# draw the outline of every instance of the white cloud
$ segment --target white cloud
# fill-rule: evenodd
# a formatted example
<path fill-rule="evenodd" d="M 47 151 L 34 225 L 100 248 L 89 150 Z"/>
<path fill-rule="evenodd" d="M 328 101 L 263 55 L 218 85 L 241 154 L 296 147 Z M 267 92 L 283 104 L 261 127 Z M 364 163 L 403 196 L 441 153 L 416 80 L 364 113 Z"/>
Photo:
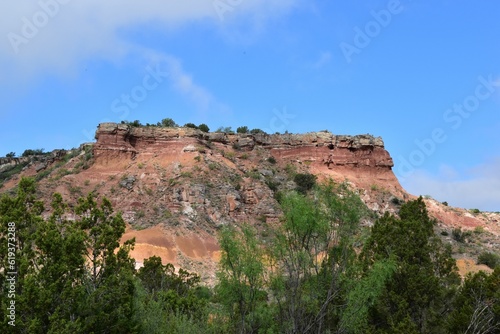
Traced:
<path fill-rule="evenodd" d="M 173 33 L 177 27 L 197 21 L 211 22 L 214 29 L 237 19 L 251 20 L 260 22 L 273 15 L 279 15 L 294 5 L 299 0 L 247 0 L 228 2 L 230 9 L 223 13 L 223 20 L 215 8 L 213 0 L 194 0 L 172 1 L 151 0 L 142 2 L 130 0 L 110 0 L 106 1 L 94 0 L 77 1 L 73 0 L 53 0 L 21 1 L 7 0 L 0 3 L 0 64 L 10 72 L 9 85 L 14 78 L 31 79 L 36 74 L 47 72 L 71 73 L 80 62 L 95 57 L 99 59 L 118 60 L 135 47 L 124 36 L 124 32 L 150 23 L 167 33 Z"/>
<path fill-rule="evenodd" d="M 82 1 L 70 0 L 40 0 L 22 1 L 6 0 L 0 2 L 0 65 L 2 69 L 0 80 L 0 90 L 9 92 L 10 96 L 20 94 L 46 75 L 71 76 L 77 75 L 84 64 L 90 61 L 106 61 L 110 63 L 122 65 L 130 56 L 139 57 L 148 61 L 150 57 L 156 57 L 167 64 L 171 82 L 174 88 L 188 98 L 202 111 L 210 109 L 226 110 L 226 107 L 218 103 L 208 90 L 195 81 L 194 77 L 186 72 L 179 59 L 172 55 L 169 49 L 157 50 L 146 49 L 138 42 L 134 42 L 128 37 L 130 32 L 140 32 L 147 28 L 166 34 L 182 33 L 180 27 L 197 22 L 209 23 L 207 28 L 222 31 L 222 36 L 227 35 L 232 25 L 242 26 L 243 22 L 260 27 L 270 17 L 279 15 L 290 9 L 298 0 L 262 0 L 222 1 L 228 4 L 232 3 L 221 19 L 221 13 L 216 10 L 214 0 L 194 0 L 172 1 L 151 0 L 142 2 L 130 0 L 86 0 Z"/>
<path fill-rule="evenodd" d="M 216 100 L 209 91 L 195 82 L 192 75 L 185 71 L 180 60 L 174 57 L 168 55 L 164 55 L 163 59 L 166 65 L 170 81 L 175 90 L 176 90 L 194 103 L 200 111 L 205 112 L 209 109 L 213 111 L 223 111 L 227 108 L 218 102 Z"/>
<path fill-rule="evenodd" d="M 421 170 L 416 171 L 412 176 L 404 181 L 402 185 L 409 192 L 415 195 L 430 195 L 434 198 L 440 201 L 447 201 L 450 205 L 469 209 L 476 208 L 486 211 L 500 211 L 500 156 L 486 163 L 477 166 L 469 170 L 465 173 L 461 174 L 448 166 L 443 166 L 437 175 L 432 175 Z"/>

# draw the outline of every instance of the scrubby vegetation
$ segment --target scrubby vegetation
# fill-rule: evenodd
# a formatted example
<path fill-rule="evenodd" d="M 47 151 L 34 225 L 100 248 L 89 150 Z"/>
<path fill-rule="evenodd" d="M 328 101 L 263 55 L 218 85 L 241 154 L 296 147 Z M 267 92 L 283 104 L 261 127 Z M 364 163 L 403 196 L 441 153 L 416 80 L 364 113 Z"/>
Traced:
<path fill-rule="evenodd" d="M 500 265 L 500 257 L 496 254 L 489 252 L 483 252 L 478 256 L 478 260 L 477 263 L 486 265 L 491 268 L 493 269 Z"/>
<path fill-rule="evenodd" d="M 132 127 L 180 127 L 173 119 L 169 118 L 165 118 L 159 122 L 151 124 L 150 123 L 142 124 L 139 120 L 129 121 L 125 120 L 121 121 L 121 124 L 125 124 Z M 251 134 L 266 133 L 262 130 L 258 129 L 254 129 L 250 130 L 247 126 L 241 126 L 237 128 L 236 133 L 242 134 L 250 133 Z M 210 128 L 204 123 L 197 125 L 193 123 L 187 123 L 182 127 L 186 127 L 200 130 L 207 133 L 210 132 Z M 216 132 L 232 134 L 235 133 L 230 126 L 221 126 L 214 131 Z"/>
<path fill-rule="evenodd" d="M 25 333 L 352 333 L 497 333 L 500 329 L 500 267 L 490 274 L 480 272 L 460 280 L 449 246 L 443 244 L 433 231 L 436 222 L 429 218 L 423 198 L 402 203 L 397 216 L 387 214 L 377 219 L 370 230 L 362 229 L 359 224 L 370 213 L 358 196 L 347 185 L 331 183 L 318 185 L 306 175 L 304 185 L 312 184 L 305 193 L 294 191 L 280 193 L 280 203 L 283 214 L 281 223 L 266 228 L 264 243 L 255 227 L 248 225 L 222 227 L 219 238 L 221 256 L 215 288 L 206 287 L 197 274 L 162 263 L 160 258 L 154 256 L 144 261 L 144 266 L 137 271 L 129 254 L 134 245 L 134 239 L 119 245 L 126 228 L 121 215 L 114 212 L 109 200 L 90 194 L 79 199 L 77 205 L 70 207 L 58 193 L 53 195 L 50 217 L 43 218 L 44 207 L 36 197 L 36 181 L 22 178 L 15 195 L 4 195 L 0 200 L 0 266 L 8 269 L 15 254 L 15 329 Z M 5 311 L 10 304 L 8 271 L 0 269 L 1 307 Z M 4 311 L 0 324 L 0 333 L 11 332 L 8 314 Z M 488 261 L 490 254 L 479 257 Z M 66 220 L 67 213 L 76 219 Z"/>

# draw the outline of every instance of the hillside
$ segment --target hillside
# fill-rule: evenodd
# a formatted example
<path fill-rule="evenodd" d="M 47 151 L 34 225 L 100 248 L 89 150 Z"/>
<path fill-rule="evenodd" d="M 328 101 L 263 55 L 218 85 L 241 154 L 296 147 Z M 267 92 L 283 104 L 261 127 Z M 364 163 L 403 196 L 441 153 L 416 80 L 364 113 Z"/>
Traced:
<path fill-rule="evenodd" d="M 122 212 L 129 227 L 122 240 L 136 237 L 136 245 L 131 254 L 140 266 L 144 259 L 154 255 L 160 256 L 164 262 L 200 273 L 204 281 L 213 282 L 219 254 L 217 231 L 222 225 L 249 223 L 257 228 L 264 241 L 267 227 L 279 223 L 281 212 L 276 200 L 281 191 L 296 188 L 294 176 L 298 174 L 315 174 L 320 182 L 331 178 L 337 182 L 347 182 L 374 213 L 373 220 L 364 221 L 364 226 L 370 226 L 377 215 L 387 212 L 396 213 L 403 202 L 416 197 L 403 190 L 392 170 L 393 162 L 381 139 L 368 135 L 349 136 L 333 134 L 325 131 L 302 134 L 240 134 L 215 132 L 209 133 L 197 129 L 181 127 L 134 127 L 125 124 L 103 123 L 98 126 L 95 143 L 90 143 L 70 151 L 58 150 L 47 154 L 16 158 L 0 158 L 0 167 L 3 183 L 0 193 L 13 190 L 22 176 L 32 176 L 38 179 L 40 196 L 48 203 L 52 194 L 59 191 L 69 203 L 75 203 L 78 197 L 93 191 L 110 199 L 115 209 Z M 488 271 L 487 266 L 474 266 L 477 255 L 484 250 L 500 253 L 500 214 L 475 212 L 448 206 L 427 197 L 425 201 L 430 214 L 439 221 L 435 232 L 452 245 L 462 274 L 480 269 Z M 459 228 L 464 238 L 457 241 L 455 237 Z"/>

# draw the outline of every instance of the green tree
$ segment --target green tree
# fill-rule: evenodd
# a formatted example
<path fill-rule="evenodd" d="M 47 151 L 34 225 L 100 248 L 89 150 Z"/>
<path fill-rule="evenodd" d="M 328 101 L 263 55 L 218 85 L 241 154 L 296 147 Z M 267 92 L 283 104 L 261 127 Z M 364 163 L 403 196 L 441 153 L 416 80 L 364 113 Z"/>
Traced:
<path fill-rule="evenodd" d="M 8 158 L 12 158 L 15 157 L 16 153 L 14 152 L 10 152 L 6 154 L 7 159 Z"/>
<path fill-rule="evenodd" d="M 257 128 L 255 128 L 249 131 L 251 132 L 249 133 L 254 134 L 265 134 L 265 131 L 262 130 Z"/>
<path fill-rule="evenodd" d="M 486 265 L 492 269 L 500 265 L 500 256 L 494 253 L 488 252 L 482 252 L 478 257 L 477 263 Z"/>
<path fill-rule="evenodd" d="M 169 118 L 165 118 L 164 120 L 163 118 L 160 125 L 163 127 L 178 127 L 178 126 L 173 119 Z"/>
<path fill-rule="evenodd" d="M 134 241 L 125 242 L 120 248 L 119 243 L 125 229 L 125 224 L 120 215 L 114 215 L 110 202 L 104 198 L 99 206 L 92 195 L 80 199 L 76 212 L 80 217 L 76 220 L 69 221 L 64 218 L 68 212 L 68 207 L 64 202 L 60 194 L 54 194 L 51 206 L 53 211 L 48 219 L 42 219 L 43 206 L 36 198 L 36 184 L 34 180 L 23 178 L 19 183 L 17 195 L 13 197 L 4 195 L 0 200 L 0 238 L 2 242 L 0 246 L 0 259 L 2 268 L 6 268 L 13 256 L 16 262 L 8 269 L 17 272 L 15 288 L 16 315 L 15 324 L 20 333 L 126 333 L 133 332 L 137 325 L 131 320 L 133 315 L 134 277 L 134 263 L 128 255 Z M 2 293 L 0 300 L 1 306 L 6 308 L 9 301 L 6 297 L 10 287 L 6 279 L 10 272 L 3 270 L 0 273 Z M 7 332 L 13 328 L 8 325 L 10 319 L 3 313 L 0 331 Z"/>
<path fill-rule="evenodd" d="M 4 194 L 0 199 L 0 269 L 0 285 L 1 289 L 0 302 L 2 310 L 6 310 L 11 300 L 15 300 L 16 314 L 15 323 L 18 328 L 25 328 L 19 332 L 30 332 L 31 327 L 40 328 L 35 324 L 31 324 L 36 315 L 31 308 L 33 303 L 24 292 L 31 284 L 32 276 L 36 273 L 34 265 L 35 255 L 35 234 L 39 225 L 43 221 L 41 215 L 44 209 L 42 202 L 36 200 L 36 182 L 31 178 L 22 178 L 18 185 L 17 194 L 12 197 Z M 0 331 L 6 333 L 13 328 L 8 325 L 9 319 L 6 312 L 2 312 L 2 320 Z M 15 291 L 15 298 L 5 298 L 10 294 Z M 7 279 L 15 281 L 13 286 Z M 9 289 L 15 286 L 15 290 Z M 18 274 L 8 274 L 14 272 Z"/>
<path fill-rule="evenodd" d="M 87 236 L 85 240 L 86 258 L 88 269 L 85 274 L 84 285 L 86 292 L 86 300 L 80 312 L 84 320 L 83 327 L 86 332 L 119 333 L 130 332 L 136 324 L 131 321 L 133 313 L 133 299 L 135 288 L 133 277 L 135 271 L 134 262 L 128 254 L 133 247 L 135 240 L 126 241 L 121 247 L 119 243 L 121 238 L 125 231 L 125 223 L 120 214 L 114 214 L 110 201 L 104 197 L 99 205 L 92 194 L 90 194 L 85 198 L 80 198 L 75 211 L 79 218 L 78 223 L 81 229 L 87 232 Z"/>
<path fill-rule="evenodd" d="M 296 190 L 301 193 L 305 194 L 315 186 L 317 177 L 315 175 L 307 173 L 303 174 L 304 173 L 299 173 L 294 175 L 294 181 L 296 184 Z"/>
<path fill-rule="evenodd" d="M 40 155 L 44 154 L 44 149 L 27 149 L 23 152 L 22 157 L 26 157 L 36 155 Z"/>
<path fill-rule="evenodd" d="M 198 126 L 194 125 L 196 124 L 191 123 L 187 123 L 183 126 L 186 127 L 191 128 L 198 129 Z"/>
<path fill-rule="evenodd" d="M 233 332 L 244 333 L 253 333 L 263 326 L 264 320 L 259 310 L 265 303 L 267 299 L 264 290 L 264 274 L 263 253 L 253 230 L 247 226 L 244 226 L 241 234 L 230 228 L 223 229 L 221 233 L 219 242 L 221 250 L 221 254 L 220 267 L 217 273 L 218 283 L 216 290 L 218 298 L 228 313 L 232 324 L 234 324 Z"/>
<path fill-rule="evenodd" d="M 203 123 L 199 125 L 198 128 L 200 130 L 204 132 L 208 133 L 210 129 L 209 128 L 206 124 Z"/>
<path fill-rule="evenodd" d="M 371 308 L 369 321 L 372 331 L 377 331 L 394 333 L 404 331 L 412 333 L 442 333 L 442 317 L 448 312 L 454 289 L 459 282 L 455 261 L 451 256 L 451 248 L 443 245 L 438 237 L 434 235 L 433 227 L 436 222 L 429 218 L 424 201 L 420 199 L 403 204 L 397 218 L 386 213 L 382 218 L 378 219 L 372 229 L 371 234 L 361 254 L 366 270 L 373 267 L 377 262 L 389 258 L 395 259 L 398 269 L 385 285 L 385 292 L 377 301 L 375 306 Z"/>
<path fill-rule="evenodd" d="M 338 329 L 340 309 L 335 306 L 343 303 L 343 282 L 348 278 L 348 269 L 355 260 L 354 246 L 360 220 L 364 213 L 365 208 L 359 197 L 344 184 L 338 185 L 331 182 L 315 189 L 310 198 L 294 192 L 283 195 L 281 202 L 284 216 L 283 226 L 274 232 L 276 236 L 273 241 L 271 269 L 271 290 L 277 301 L 281 331 L 288 333 L 319 333 Z"/>
<path fill-rule="evenodd" d="M 33 263 L 35 271 L 29 279 L 29 283 L 23 291 L 23 296 L 30 300 L 31 311 L 30 332 L 55 333 L 81 332 L 81 320 L 79 316 L 79 307 L 84 301 L 85 292 L 82 284 L 85 270 L 84 254 L 86 253 L 85 242 L 86 234 L 78 226 L 76 222 L 64 220 L 64 216 L 67 210 L 67 206 L 63 201 L 62 196 L 56 192 L 53 196 L 51 217 L 40 223 L 35 234 L 35 255 Z"/>
<path fill-rule="evenodd" d="M 453 305 L 453 310 L 448 319 L 448 329 L 450 333 L 498 333 L 500 330 L 500 268 L 497 267 L 493 273 L 489 275 L 482 271 L 474 274 L 469 274 L 466 278 L 458 293 Z"/>
<path fill-rule="evenodd" d="M 249 133 L 249 130 L 247 126 L 241 126 L 237 128 L 237 133 L 244 134 Z"/>

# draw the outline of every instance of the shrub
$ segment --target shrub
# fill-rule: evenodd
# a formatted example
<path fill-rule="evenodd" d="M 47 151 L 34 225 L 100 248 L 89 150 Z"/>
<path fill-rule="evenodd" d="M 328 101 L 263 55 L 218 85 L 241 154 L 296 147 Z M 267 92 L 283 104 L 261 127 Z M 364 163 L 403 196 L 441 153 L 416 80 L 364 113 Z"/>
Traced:
<path fill-rule="evenodd" d="M 275 164 L 276 163 L 276 159 L 272 156 L 268 158 L 267 161 L 272 164 Z"/>
<path fill-rule="evenodd" d="M 41 149 L 27 149 L 23 152 L 22 157 L 26 157 L 36 155 L 40 155 L 44 154 L 44 150 L 43 148 Z"/>
<path fill-rule="evenodd" d="M 7 159 L 8 158 L 12 158 L 15 157 L 16 153 L 14 152 L 10 152 L 6 154 Z"/>
<path fill-rule="evenodd" d="M 259 180 L 261 176 L 259 172 L 257 170 L 253 170 L 251 171 L 247 171 L 245 174 L 246 177 L 249 177 L 256 180 Z"/>
<path fill-rule="evenodd" d="M 250 130 L 250 133 L 253 134 L 265 134 L 265 131 L 264 131 L 260 129 L 257 128 Z"/>
<path fill-rule="evenodd" d="M 183 126 L 186 127 L 196 129 L 198 129 L 198 126 L 194 125 L 196 124 L 191 123 L 187 123 Z"/>
<path fill-rule="evenodd" d="M 204 132 L 207 132 L 208 133 L 210 129 L 209 128 L 206 124 L 203 123 L 199 125 L 198 128 L 200 130 Z"/>
<path fill-rule="evenodd" d="M 279 182 L 276 182 L 272 180 L 268 179 L 266 181 L 267 186 L 274 192 L 276 192 L 277 191 L 280 184 Z"/>
<path fill-rule="evenodd" d="M 472 234 L 468 231 L 463 231 L 459 228 L 456 228 L 452 230 L 452 238 L 458 242 L 462 243 L 466 241 L 467 237 L 468 237 Z"/>
<path fill-rule="evenodd" d="M 392 197 L 391 202 L 395 205 L 400 205 L 404 204 L 404 201 L 396 197 Z"/>
<path fill-rule="evenodd" d="M 299 173 L 294 176 L 294 181 L 297 185 L 296 190 L 299 192 L 304 194 L 308 191 L 313 188 L 316 183 L 316 176 L 312 174 L 307 174 Z"/>
<path fill-rule="evenodd" d="M 242 126 L 238 127 L 236 132 L 241 134 L 245 134 L 249 132 L 249 130 L 247 126 Z"/>
<path fill-rule="evenodd" d="M 169 118 L 165 118 L 164 120 L 163 118 L 160 125 L 163 127 L 176 127 L 178 126 L 173 119 Z"/>
<path fill-rule="evenodd" d="M 483 264 L 493 269 L 499 265 L 500 265 L 500 257 L 496 254 L 489 252 L 482 252 L 478 257 L 478 258 L 477 264 Z"/>
<path fill-rule="evenodd" d="M 478 209 L 476 208 L 473 209 L 471 209 L 470 212 L 474 214 L 478 214 L 482 212 Z"/>
<path fill-rule="evenodd" d="M 233 134 L 234 132 L 230 126 L 228 127 L 224 127 L 222 126 L 218 128 L 215 132 L 222 133 L 224 133 Z"/>
<path fill-rule="evenodd" d="M 485 230 L 484 229 L 482 226 L 478 226 L 474 229 L 474 233 L 476 234 L 480 234 L 484 233 Z"/>
<path fill-rule="evenodd" d="M 135 120 L 132 122 L 122 121 L 122 123 L 127 124 L 132 127 L 141 127 L 143 126 L 140 122 L 139 120 Z"/>
<path fill-rule="evenodd" d="M 441 203 L 445 206 L 448 206 L 448 202 L 445 201 Z"/>

